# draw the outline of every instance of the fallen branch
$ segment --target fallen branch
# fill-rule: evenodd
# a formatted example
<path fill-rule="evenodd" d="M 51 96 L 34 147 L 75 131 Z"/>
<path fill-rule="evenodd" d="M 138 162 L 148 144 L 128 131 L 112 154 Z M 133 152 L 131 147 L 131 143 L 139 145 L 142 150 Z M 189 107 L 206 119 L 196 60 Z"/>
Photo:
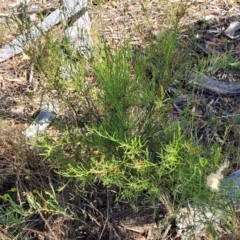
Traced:
<path fill-rule="evenodd" d="M 190 73 L 188 81 L 188 83 L 189 83 L 196 87 L 198 90 L 202 90 L 203 92 L 219 94 L 224 95 L 234 95 L 232 96 L 240 95 L 240 82 L 225 82 L 213 80 L 213 79 L 202 74 L 198 74 L 194 72 Z"/>
<path fill-rule="evenodd" d="M 76 0 L 64 0 L 61 8 L 56 10 L 48 16 L 45 20 L 29 30 L 27 33 L 22 35 L 15 39 L 10 43 L 4 46 L 0 51 L 0 62 L 4 61 L 23 51 L 24 48 L 26 48 L 28 43 L 35 40 L 52 27 L 60 22 L 64 22 L 67 26 L 64 32 L 64 35 L 69 38 L 71 43 L 72 47 L 82 52 L 85 57 L 89 57 L 90 54 L 89 51 L 93 44 L 91 39 L 88 33 L 91 27 L 90 20 L 87 10 L 87 1 L 85 0 L 80 1 Z M 58 114 L 59 108 L 59 104 L 56 99 L 52 101 L 42 102 L 39 114 L 29 127 L 28 127 L 24 133 L 28 138 L 34 138 L 39 132 L 43 132 L 50 124 L 55 116 Z"/>
<path fill-rule="evenodd" d="M 86 10 L 87 6 L 87 1 L 85 0 L 80 1 L 74 0 L 64 0 L 61 8 L 57 9 L 49 15 L 41 22 L 35 26 L 30 29 L 27 33 L 21 35 L 9 43 L 3 46 L 0 50 L 0 62 L 4 62 L 15 55 L 21 53 L 23 49 L 27 47 L 28 43 L 32 42 L 41 36 L 50 29 L 57 24 L 61 22 L 67 22 L 71 17 L 76 16 L 83 17 L 85 25 L 88 29 L 89 22 L 89 18 L 88 14 Z M 70 37 L 75 34 L 70 34 L 74 30 L 67 30 L 66 32 Z M 82 19 L 81 24 L 76 24 L 82 26 Z"/>

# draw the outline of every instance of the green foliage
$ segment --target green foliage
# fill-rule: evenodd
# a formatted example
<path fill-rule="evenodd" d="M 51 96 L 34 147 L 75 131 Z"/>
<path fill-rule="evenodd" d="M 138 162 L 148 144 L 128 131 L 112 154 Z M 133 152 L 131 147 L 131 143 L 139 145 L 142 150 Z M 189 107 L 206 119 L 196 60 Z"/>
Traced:
<path fill-rule="evenodd" d="M 88 106 L 94 106 L 91 110 L 87 107 L 84 114 L 75 113 L 77 119 L 85 118 L 85 128 L 60 127 L 62 134 L 57 140 L 45 139 L 39 139 L 37 147 L 41 149 L 43 155 L 59 166 L 57 172 L 63 176 L 72 179 L 76 179 L 80 189 L 85 189 L 96 184 L 102 184 L 107 187 L 117 189 L 117 199 L 127 200 L 133 204 L 143 195 L 142 201 L 146 202 L 157 203 L 160 195 L 164 192 L 168 191 L 175 203 L 184 204 L 190 197 L 205 200 L 207 195 L 211 196 L 205 187 L 205 179 L 210 169 L 217 165 L 221 159 L 221 149 L 214 147 L 210 147 L 206 150 L 202 148 L 196 139 L 184 135 L 180 122 L 173 121 L 167 114 L 171 107 L 171 103 L 166 91 L 175 78 L 185 75 L 179 65 L 185 55 L 177 56 L 175 51 L 178 47 L 176 31 L 167 30 L 151 48 L 148 53 L 133 52 L 129 47 L 113 50 L 104 45 L 89 62 L 92 71 L 96 79 L 96 84 L 84 86 L 83 80 L 86 76 L 85 72 L 78 69 L 78 63 L 69 62 L 72 70 L 68 81 L 64 81 L 59 75 L 55 78 L 47 78 L 48 83 L 54 83 L 53 86 L 65 100 L 71 97 L 71 90 L 74 90 L 74 102 L 89 102 Z M 100 118 L 86 117 L 91 114 Z M 59 58 L 53 51 L 53 57 Z M 80 59 L 80 63 L 84 64 L 84 60 Z M 52 70 L 45 68 L 47 72 Z M 60 85 L 61 80 L 64 87 Z"/>

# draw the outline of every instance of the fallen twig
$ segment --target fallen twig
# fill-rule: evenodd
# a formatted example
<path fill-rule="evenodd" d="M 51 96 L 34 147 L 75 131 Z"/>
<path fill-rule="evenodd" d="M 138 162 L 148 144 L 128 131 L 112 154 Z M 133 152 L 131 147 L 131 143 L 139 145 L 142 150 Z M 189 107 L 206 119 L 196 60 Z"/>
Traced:
<path fill-rule="evenodd" d="M 234 95 L 232 96 L 240 95 L 240 82 L 224 82 L 213 80 L 213 79 L 202 74 L 198 74 L 194 72 L 191 72 L 188 79 L 188 83 L 189 83 L 195 86 L 196 88 L 205 92 L 218 94 L 227 95 Z"/>

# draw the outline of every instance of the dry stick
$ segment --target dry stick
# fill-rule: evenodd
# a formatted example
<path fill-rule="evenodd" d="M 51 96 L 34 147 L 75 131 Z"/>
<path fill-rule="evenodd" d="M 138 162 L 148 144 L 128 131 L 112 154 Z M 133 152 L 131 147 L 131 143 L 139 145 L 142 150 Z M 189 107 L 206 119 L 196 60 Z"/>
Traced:
<path fill-rule="evenodd" d="M 168 226 L 161 237 L 162 240 L 165 240 L 167 238 L 167 234 L 168 234 L 172 226 L 170 223 Z"/>
<path fill-rule="evenodd" d="M 101 238 L 103 234 L 103 232 L 104 232 L 109 219 L 109 195 L 108 188 L 106 189 L 107 191 L 107 217 L 106 217 L 104 225 L 102 231 L 100 235 L 99 240 L 101 240 Z"/>
<path fill-rule="evenodd" d="M 78 11 L 74 14 L 68 19 L 66 28 L 72 26 L 76 20 L 83 16 L 87 11 L 87 7 L 83 7 L 80 11 Z"/>
<path fill-rule="evenodd" d="M 89 49 L 93 44 L 91 38 L 85 32 L 90 29 L 90 20 L 89 16 L 87 12 L 87 0 L 83 0 L 80 2 L 77 0 L 63 0 L 63 6 L 48 16 L 44 21 L 40 23 L 40 26 L 33 27 L 27 34 L 20 36 L 17 40 L 17 42 L 20 38 L 22 43 L 26 45 L 25 41 L 22 41 L 21 37 L 25 40 L 28 40 L 29 35 L 33 35 L 30 40 L 34 40 L 42 35 L 42 33 L 59 22 L 63 20 L 66 27 L 63 34 L 70 39 L 70 41 L 73 47 L 82 52 L 82 53 L 86 58 L 90 56 Z M 49 108 L 45 109 L 41 105 L 41 110 L 35 121 L 29 126 L 25 132 L 25 136 L 31 138 L 35 138 L 36 134 L 45 130 L 58 112 L 59 102 L 55 100 L 54 104 L 50 102 L 45 102 L 49 106 L 53 106 L 56 111 L 49 110 Z M 9 47 L 8 45 L 5 49 L 9 50 Z M 19 51 L 23 50 L 20 47 Z M 14 50 L 13 48 L 10 50 Z M 0 53 L 1 55 L 1 48 Z"/>
<path fill-rule="evenodd" d="M 31 232 L 37 234 L 38 234 L 38 236 L 39 238 L 37 239 L 46 239 L 44 237 L 45 233 L 44 232 L 29 228 L 25 227 L 21 230 Z M 12 238 L 11 240 L 16 240 Z M 40 235 L 42 238 L 39 237 Z"/>
<path fill-rule="evenodd" d="M 130 227 L 122 223 L 120 224 L 127 230 L 137 233 L 141 235 L 143 235 L 145 231 L 144 227 L 140 227 L 136 226 Z"/>
<path fill-rule="evenodd" d="M 58 240 L 59 239 L 52 230 L 51 227 L 46 219 L 45 219 L 40 210 L 38 212 L 42 219 L 45 223 L 47 227 L 51 233 L 55 240 Z"/>
<path fill-rule="evenodd" d="M 35 13 L 41 15 L 47 15 L 56 10 L 56 8 L 50 8 L 44 9 L 39 8 L 31 10 L 25 12 L 25 14 L 30 15 Z M 12 18 L 13 15 L 18 17 L 22 15 L 24 13 L 20 12 L 14 12 L 13 14 L 9 13 L 11 14 L 1 14 L 0 12 L 0 19 L 3 18 L 9 19 Z"/>
<path fill-rule="evenodd" d="M 82 197 L 82 199 L 83 199 L 90 204 L 88 206 L 92 207 L 93 209 L 101 215 L 102 219 L 106 218 L 105 217 L 101 212 L 101 211 L 98 210 L 92 203 L 93 202 L 89 202 L 86 198 Z M 121 239 L 114 228 L 113 227 L 111 223 L 109 222 L 108 221 L 108 225 L 113 229 L 114 233 L 117 238 L 117 239 Z M 97 222 L 97 220 L 88 213 L 87 213 L 91 219 L 92 217 L 95 223 L 96 222 L 98 226 L 100 227 L 101 226 L 100 223 Z"/>
<path fill-rule="evenodd" d="M 30 80 L 28 80 L 30 84 L 33 84 L 33 80 L 34 70 L 33 72 L 34 68 L 34 63 L 32 63 L 30 68 L 29 79 Z"/>
<path fill-rule="evenodd" d="M 188 78 L 188 83 L 192 85 L 197 89 L 204 92 L 213 94 L 229 96 L 240 96 L 240 82 L 227 82 L 217 81 L 200 73 L 191 72 Z M 221 116 L 218 118 L 231 122 L 229 123 L 235 122 L 233 123 L 239 124 L 240 120 L 240 114 L 228 114 L 230 115 Z"/>
<path fill-rule="evenodd" d="M 11 234 L 6 231 L 7 230 L 1 227 L 0 228 L 0 239 L 5 240 L 13 240 L 14 238 L 15 237 L 11 235 Z"/>
<path fill-rule="evenodd" d="M 238 82 L 225 82 L 217 81 L 200 73 L 191 72 L 188 78 L 188 83 L 193 85 L 198 89 L 208 93 L 212 93 L 224 95 L 238 96 L 240 95 L 240 83 Z"/>
<path fill-rule="evenodd" d="M 60 10 L 58 9 L 51 14 L 42 22 L 31 28 L 29 32 L 21 35 L 12 41 L 8 44 L 4 45 L 0 50 L 0 62 L 6 61 L 7 60 L 17 54 L 21 53 L 26 46 L 30 39 L 31 40 L 35 40 L 52 27 L 60 22 L 61 16 L 62 15 Z"/>
<path fill-rule="evenodd" d="M 30 41 L 36 40 L 38 38 L 44 33 L 48 31 L 51 28 L 62 21 L 65 22 L 73 16 L 74 16 L 74 20 L 78 17 L 82 16 L 85 12 L 84 11 L 87 6 L 87 1 L 82 1 L 80 6 L 77 0 L 65 0 L 62 8 L 56 10 L 49 15 L 41 22 L 35 26 L 30 29 L 27 33 L 21 35 L 12 41 L 8 44 L 4 45 L 0 50 L 0 62 L 3 62 L 7 60 L 17 54 L 21 53 Z"/>
<path fill-rule="evenodd" d="M 197 47 L 202 50 L 202 51 L 208 55 L 213 55 L 211 54 L 213 53 L 208 51 L 210 50 L 203 47 L 199 44 L 197 44 Z M 193 44 L 194 43 L 193 40 L 190 39 L 187 35 L 183 35 L 183 37 L 184 37 L 190 42 Z"/>
<path fill-rule="evenodd" d="M 100 228 L 101 226 L 101 225 L 94 216 L 93 216 L 89 213 L 87 213 L 87 214 L 92 221 L 96 223 Z M 90 206 L 91 206 L 91 205 L 90 204 Z"/>

